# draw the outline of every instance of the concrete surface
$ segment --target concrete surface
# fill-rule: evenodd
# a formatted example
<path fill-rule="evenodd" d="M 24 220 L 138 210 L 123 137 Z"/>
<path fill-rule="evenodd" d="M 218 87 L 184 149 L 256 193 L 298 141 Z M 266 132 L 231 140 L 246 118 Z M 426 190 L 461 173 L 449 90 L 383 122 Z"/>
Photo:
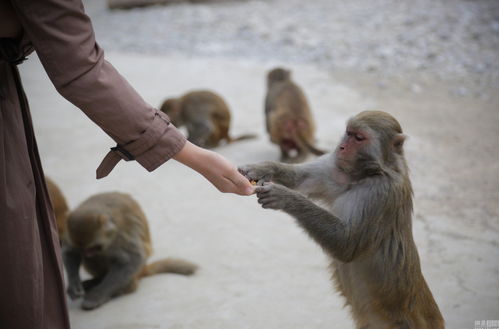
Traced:
<path fill-rule="evenodd" d="M 31 106 L 34 123 L 45 171 L 58 183 L 73 208 L 92 194 L 107 191 L 129 192 L 142 206 L 149 220 L 155 251 L 152 259 L 168 256 L 183 257 L 199 264 L 201 269 L 194 277 L 159 275 L 142 280 L 138 292 L 111 301 L 95 311 L 86 312 L 79 309 L 80 301 L 69 301 L 71 322 L 74 329 L 154 328 L 225 329 L 285 328 L 290 329 L 352 328 L 353 324 L 340 296 L 336 294 L 329 280 L 328 260 L 319 247 L 300 230 L 289 216 L 279 212 L 260 209 L 255 198 L 221 194 L 199 175 L 172 160 L 150 174 L 135 163 L 119 163 L 109 177 L 99 181 L 95 180 L 95 169 L 113 142 L 81 112 L 56 93 L 34 54 L 20 69 Z M 499 156 L 497 144 L 499 140 L 499 112 L 497 91 L 484 91 L 486 97 L 458 96 L 451 93 L 452 83 L 412 76 L 403 81 L 366 73 L 339 71 L 332 75 L 317 67 L 301 65 L 288 65 L 310 100 L 317 123 L 319 146 L 331 149 L 341 136 L 346 119 L 364 109 L 384 109 L 398 118 L 409 138 L 406 149 L 415 195 L 414 235 L 420 254 L 423 272 L 447 322 L 447 328 L 474 328 L 474 321 L 499 319 Z M 278 159 L 278 149 L 270 143 L 264 132 L 263 104 L 265 71 L 282 63 L 108 53 L 107 57 L 149 103 L 158 106 L 165 97 L 178 95 L 193 88 L 210 88 L 224 95 L 233 112 L 232 134 L 257 133 L 259 138 L 219 147 L 215 150 L 238 164 Z"/>

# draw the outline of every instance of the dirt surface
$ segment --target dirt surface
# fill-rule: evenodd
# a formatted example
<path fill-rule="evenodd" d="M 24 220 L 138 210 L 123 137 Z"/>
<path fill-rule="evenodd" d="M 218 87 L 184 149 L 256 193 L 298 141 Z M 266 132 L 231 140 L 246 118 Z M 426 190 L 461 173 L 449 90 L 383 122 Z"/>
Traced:
<path fill-rule="evenodd" d="M 202 270 L 192 278 L 164 274 L 145 279 L 136 293 L 112 301 L 96 311 L 84 312 L 79 309 L 80 301 L 70 302 L 72 328 L 351 328 L 352 324 L 342 300 L 334 291 L 329 281 L 327 256 L 284 213 L 260 209 L 255 198 L 220 194 L 197 174 L 172 160 L 151 174 L 134 163 L 120 163 L 108 178 L 96 182 L 94 170 L 113 142 L 76 109 L 57 95 L 34 57 L 22 66 L 22 74 L 31 103 L 37 136 L 46 172 L 59 184 L 73 207 L 92 194 L 105 191 L 128 192 L 139 201 L 149 219 L 155 250 L 154 257 L 181 256 L 198 263 Z M 486 100 L 452 95 L 448 91 L 450 86 L 419 80 L 420 91 L 416 94 L 410 89 L 414 82 L 385 80 L 381 89 L 375 76 L 342 72 L 332 75 L 313 67 L 296 65 L 291 67 L 310 100 L 318 125 L 318 144 L 329 149 L 339 140 L 347 118 L 363 109 L 383 109 L 397 116 L 409 138 L 406 149 L 415 195 L 414 235 L 420 252 L 423 271 L 450 328 L 473 328 L 475 320 L 499 318 L 499 260 L 498 188 L 499 166 L 497 148 L 499 118 L 496 99 L 492 97 Z M 279 159 L 278 149 L 270 143 L 264 132 L 263 104 L 265 71 L 275 64 L 237 61 L 177 58 L 112 53 L 107 56 L 149 102 L 159 105 L 164 98 L 192 88 L 209 87 L 225 96 L 234 113 L 232 133 L 258 133 L 258 139 L 222 146 L 216 150 L 238 164 Z"/>
<path fill-rule="evenodd" d="M 308 25 L 302 34 L 286 34 L 296 12 L 287 9 L 285 1 L 246 1 L 189 8 L 186 4 L 129 11 L 107 12 L 103 2 L 86 1 L 88 12 L 95 21 L 97 38 L 101 37 L 108 58 L 150 104 L 159 106 L 164 99 L 197 88 L 209 88 L 221 94 L 227 101 L 233 113 L 232 134 L 255 133 L 259 138 L 219 147 L 215 150 L 238 164 L 279 159 L 279 150 L 269 142 L 264 128 L 263 105 L 266 71 L 279 64 L 289 67 L 308 97 L 318 126 L 317 141 L 320 147 L 330 149 L 338 142 L 348 118 L 362 110 L 379 109 L 389 112 L 398 119 L 409 138 L 405 147 L 415 194 L 414 235 L 420 254 L 423 272 L 450 329 L 475 328 L 475 320 L 499 320 L 499 121 L 498 68 L 491 55 L 497 48 L 496 1 L 455 1 L 446 9 L 441 0 L 432 10 L 425 10 L 426 0 L 415 2 L 415 22 L 428 22 L 430 27 L 408 24 L 407 3 L 391 6 L 391 1 L 353 1 L 340 8 L 336 1 L 312 1 L 301 10 Z M 79 309 L 81 301 L 69 301 L 73 329 L 155 328 L 226 329 L 284 328 L 290 329 L 354 328 L 349 314 L 329 280 L 328 260 L 319 247 L 285 214 L 260 208 L 255 198 L 220 194 L 199 175 L 171 160 L 151 174 L 135 163 L 120 163 L 106 179 L 95 181 L 95 169 L 114 142 L 77 109 L 56 93 L 34 55 L 20 68 L 32 109 L 34 124 L 45 171 L 60 185 L 72 208 L 94 193 L 109 191 L 129 192 L 141 204 L 149 220 L 155 252 L 152 259 L 170 256 L 183 257 L 199 264 L 200 272 L 192 277 L 160 275 L 144 279 L 136 293 L 113 300 L 95 311 L 85 312 Z M 415 40 L 429 29 L 451 36 L 437 48 L 443 57 L 427 61 L 419 43 L 393 42 L 391 51 L 380 51 L 385 56 L 369 55 L 369 35 L 355 32 L 366 26 L 355 22 L 369 17 L 369 29 L 374 31 L 383 20 L 375 13 L 384 9 L 388 27 L 381 29 L 387 33 L 380 41 L 392 40 L 392 30 L 401 25 L 404 37 Z M 344 23 L 354 38 L 341 49 L 342 39 L 325 40 L 328 30 L 314 20 L 334 19 L 333 28 Z M 154 18 L 173 31 L 192 36 L 188 41 L 168 35 L 162 44 L 161 27 L 149 25 Z M 271 19 L 280 7 L 286 14 L 286 24 Z M 337 47 L 331 61 L 314 55 Z M 320 39 L 311 46 L 304 46 L 308 34 Z M 238 24 L 248 26 L 234 35 L 230 34 Z M 281 32 L 267 35 L 272 42 L 265 43 L 265 33 L 273 29 Z M 352 52 L 352 63 L 363 63 L 357 67 L 348 63 L 348 49 Z M 424 46 L 432 51 L 435 40 L 430 38 Z M 203 40 L 195 38 L 195 31 L 202 31 Z M 253 13 L 244 24 L 244 12 Z M 227 23 L 218 25 L 208 24 L 215 20 Z M 399 56 L 406 56 L 409 61 L 398 61 Z M 290 44 L 281 41 L 286 37 L 292 38 Z M 482 37 L 469 37 L 473 31 Z M 390 63 L 386 72 L 382 63 Z"/>

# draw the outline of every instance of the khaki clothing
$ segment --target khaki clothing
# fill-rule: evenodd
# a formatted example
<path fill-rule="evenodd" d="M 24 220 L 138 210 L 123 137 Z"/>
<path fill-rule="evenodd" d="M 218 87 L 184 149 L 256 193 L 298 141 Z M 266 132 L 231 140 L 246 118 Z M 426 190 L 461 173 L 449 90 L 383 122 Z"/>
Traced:
<path fill-rule="evenodd" d="M 120 159 L 134 159 L 149 171 L 154 170 L 178 152 L 185 145 L 185 138 L 169 121 L 168 117 L 147 104 L 105 58 L 103 52 L 96 42 L 90 20 L 85 14 L 80 0 L 16 0 L 11 2 L 14 11 L 10 13 L 8 0 L 0 0 L 0 328 L 17 329 L 50 329 L 69 328 L 59 245 L 53 212 L 50 203 L 31 122 L 30 114 L 16 66 L 34 49 L 51 80 L 59 93 L 79 108 L 117 142 L 118 146 L 107 155 L 97 172 L 99 178 L 108 174 Z M 22 34 L 12 38 L 11 32 L 20 30 Z M 6 16 L 14 19 L 1 19 Z M 20 24 L 21 30 L 14 25 Z"/>

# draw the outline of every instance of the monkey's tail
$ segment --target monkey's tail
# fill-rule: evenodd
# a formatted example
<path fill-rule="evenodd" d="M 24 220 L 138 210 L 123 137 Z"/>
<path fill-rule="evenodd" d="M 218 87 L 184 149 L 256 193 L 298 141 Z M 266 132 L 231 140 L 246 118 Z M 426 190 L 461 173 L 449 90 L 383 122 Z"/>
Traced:
<path fill-rule="evenodd" d="M 302 144 L 304 146 L 313 154 L 317 156 L 320 156 L 326 154 L 327 152 L 323 150 L 319 149 L 310 143 L 309 142 L 306 138 L 305 139 L 299 131 L 296 135 L 296 136 L 298 139 Z"/>
<path fill-rule="evenodd" d="M 258 136 L 255 134 L 244 134 L 237 137 L 230 137 L 229 135 L 228 141 L 229 143 L 243 140 L 252 139 L 256 138 Z"/>
<path fill-rule="evenodd" d="M 140 274 L 140 277 L 148 276 L 160 273 L 172 273 L 184 275 L 190 275 L 194 274 L 198 267 L 197 265 L 182 259 L 170 258 L 166 258 L 161 260 L 156 261 L 144 266 Z"/>

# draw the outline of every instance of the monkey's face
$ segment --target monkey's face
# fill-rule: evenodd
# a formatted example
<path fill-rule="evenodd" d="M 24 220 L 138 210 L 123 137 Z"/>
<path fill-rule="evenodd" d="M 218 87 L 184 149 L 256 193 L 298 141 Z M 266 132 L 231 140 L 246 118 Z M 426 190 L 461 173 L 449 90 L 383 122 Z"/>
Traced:
<path fill-rule="evenodd" d="M 117 232 L 116 227 L 109 216 L 101 214 L 88 214 L 80 215 L 76 214 L 68 219 L 68 228 L 69 236 L 73 245 L 77 248 L 80 249 L 84 257 L 93 257 L 106 251 L 113 242 Z"/>
<path fill-rule="evenodd" d="M 345 134 L 340 143 L 336 149 L 335 153 L 336 157 L 336 162 L 338 167 L 348 172 L 350 168 L 355 164 L 358 157 L 361 151 L 368 146 L 371 140 L 371 136 L 369 134 L 366 130 L 360 129 L 353 127 L 348 126 Z"/>
<path fill-rule="evenodd" d="M 179 100 L 175 98 L 170 98 L 165 101 L 161 107 L 161 111 L 167 115 L 170 119 L 173 124 L 173 125 L 178 126 L 182 123 L 180 122 L 181 118 L 181 108 Z"/>

